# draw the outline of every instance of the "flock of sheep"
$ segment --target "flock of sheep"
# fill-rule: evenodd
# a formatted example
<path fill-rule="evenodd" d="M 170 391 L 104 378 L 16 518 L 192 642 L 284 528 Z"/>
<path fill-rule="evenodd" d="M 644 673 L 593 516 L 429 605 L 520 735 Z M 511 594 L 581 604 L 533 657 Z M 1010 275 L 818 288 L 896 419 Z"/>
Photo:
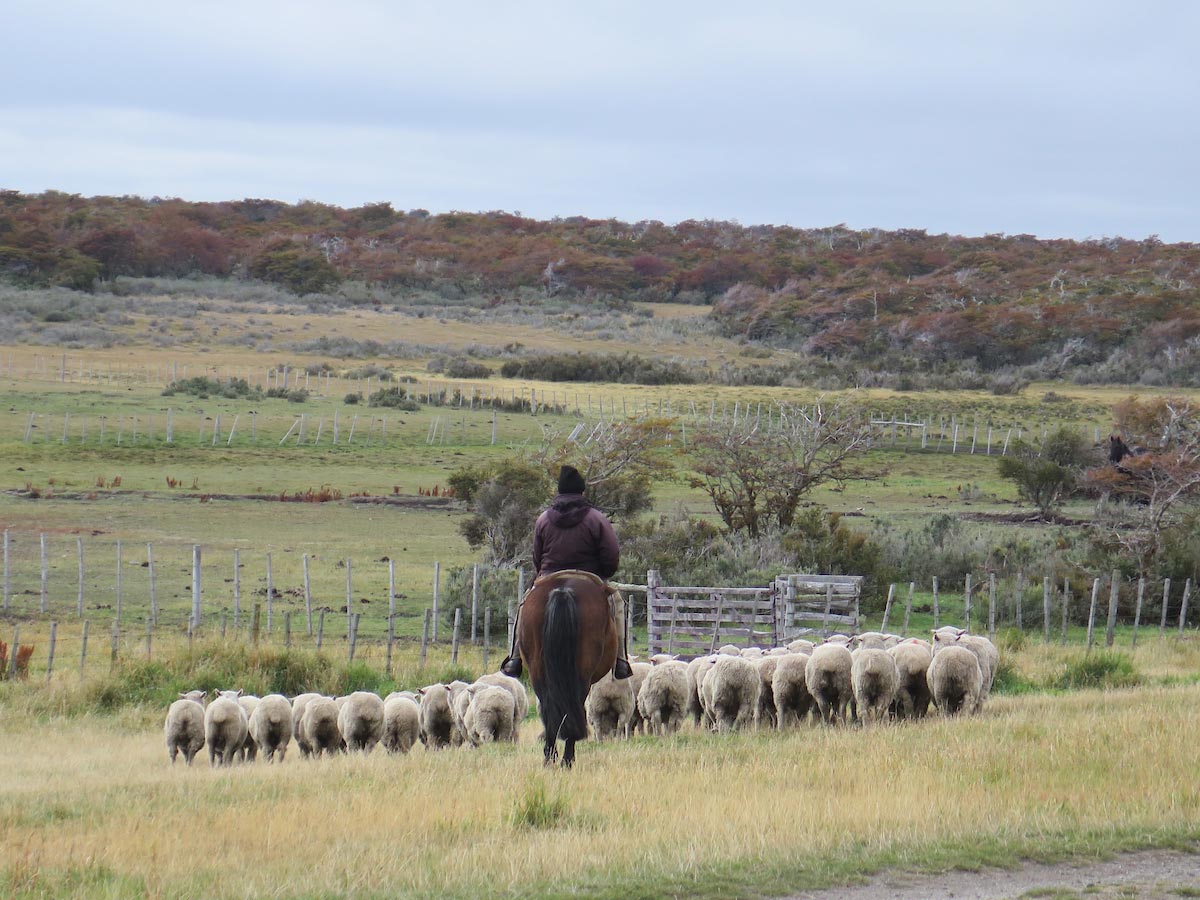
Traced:
<path fill-rule="evenodd" d="M 775 649 L 722 647 L 717 653 L 685 662 L 664 653 L 633 664 L 633 677 L 617 681 L 610 674 L 593 686 L 585 704 L 589 725 L 598 739 L 629 736 L 638 731 L 662 735 L 677 732 L 687 718 L 719 733 L 753 726 L 783 729 L 805 721 L 811 713 L 825 723 L 846 722 L 848 717 L 870 721 L 925 717 L 932 702 L 944 715 L 978 711 L 986 700 L 999 664 L 999 653 L 989 639 L 949 626 L 934 631 L 930 641 L 872 632 L 854 636 L 834 635 L 818 645 L 803 639 Z M 213 766 L 258 758 L 282 761 L 293 737 L 303 758 L 345 751 L 369 752 L 379 743 L 389 752 L 406 753 L 419 741 L 428 749 L 517 740 L 530 703 L 520 680 L 494 672 L 471 684 L 459 681 L 388 694 L 387 698 L 362 690 L 336 699 L 309 692 L 290 699 L 276 693 L 260 698 L 223 690 L 207 705 L 205 691 L 191 691 L 170 705 L 165 722 L 166 745 L 172 764 L 180 753 L 188 765 L 205 745 Z"/>

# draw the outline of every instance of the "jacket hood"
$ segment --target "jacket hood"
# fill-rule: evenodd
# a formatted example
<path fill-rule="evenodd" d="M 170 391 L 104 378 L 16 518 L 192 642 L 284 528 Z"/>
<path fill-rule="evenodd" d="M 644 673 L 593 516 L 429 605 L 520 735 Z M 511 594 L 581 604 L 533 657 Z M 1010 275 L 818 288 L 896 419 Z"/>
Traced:
<path fill-rule="evenodd" d="M 588 500 L 581 494 L 560 494 L 554 500 L 548 511 L 548 519 L 551 524 L 560 528 L 570 528 L 580 524 L 592 507 Z"/>

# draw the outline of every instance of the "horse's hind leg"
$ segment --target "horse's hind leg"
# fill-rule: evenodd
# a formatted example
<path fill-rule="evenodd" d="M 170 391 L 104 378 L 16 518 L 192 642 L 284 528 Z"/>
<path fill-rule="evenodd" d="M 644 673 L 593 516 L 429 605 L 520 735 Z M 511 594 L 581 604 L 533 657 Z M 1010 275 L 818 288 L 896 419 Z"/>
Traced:
<path fill-rule="evenodd" d="M 548 767 L 554 765 L 558 758 L 556 743 L 553 738 L 548 738 L 545 743 L 544 748 L 544 766 Z"/>
<path fill-rule="evenodd" d="M 562 767 L 568 769 L 572 768 L 575 758 L 575 748 L 576 740 L 569 739 L 564 741 L 564 750 L 561 762 Z"/>

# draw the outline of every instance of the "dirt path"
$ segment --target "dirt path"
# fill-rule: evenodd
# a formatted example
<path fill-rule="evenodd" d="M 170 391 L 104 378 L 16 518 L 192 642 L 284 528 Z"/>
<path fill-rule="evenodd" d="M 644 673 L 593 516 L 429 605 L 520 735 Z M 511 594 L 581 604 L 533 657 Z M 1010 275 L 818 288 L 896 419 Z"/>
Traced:
<path fill-rule="evenodd" d="M 1108 861 L 1083 863 L 1029 864 L 1013 870 L 988 869 L 978 872 L 956 871 L 933 876 L 889 873 L 877 876 L 866 884 L 799 893 L 787 900 L 939 900 L 944 897 L 959 900 L 1012 900 L 1023 897 L 1039 897 L 1066 900 L 1070 898 L 1122 898 L 1126 900 L 1177 900 L 1181 897 L 1200 897 L 1200 856 L 1166 851 L 1149 851 L 1123 855 Z"/>

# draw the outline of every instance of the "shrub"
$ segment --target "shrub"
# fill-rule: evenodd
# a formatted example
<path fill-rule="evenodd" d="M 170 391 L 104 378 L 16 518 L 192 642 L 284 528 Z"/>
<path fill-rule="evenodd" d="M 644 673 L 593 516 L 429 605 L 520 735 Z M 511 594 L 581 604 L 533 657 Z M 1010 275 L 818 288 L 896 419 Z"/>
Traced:
<path fill-rule="evenodd" d="M 406 397 L 406 391 L 398 387 L 389 387 L 371 393 L 368 398 L 368 405 L 372 407 L 383 407 L 396 409 L 404 411 L 417 411 L 422 407 L 417 401 Z"/>
<path fill-rule="evenodd" d="M 213 396 L 229 399 L 259 399 L 264 395 L 259 388 L 251 386 L 245 379 L 231 378 L 224 381 L 203 376 L 173 381 L 162 391 L 162 396 L 172 396 L 178 394 L 190 395 L 203 399 Z"/>
<path fill-rule="evenodd" d="M 1069 661 L 1064 670 L 1050 685 L 1059 690 L 1098 688 L 1110 689 L 1136 686 L 1142 680 L 1129 655 L 1115 651 L 1100 651 L 1079 656 Z"/>

